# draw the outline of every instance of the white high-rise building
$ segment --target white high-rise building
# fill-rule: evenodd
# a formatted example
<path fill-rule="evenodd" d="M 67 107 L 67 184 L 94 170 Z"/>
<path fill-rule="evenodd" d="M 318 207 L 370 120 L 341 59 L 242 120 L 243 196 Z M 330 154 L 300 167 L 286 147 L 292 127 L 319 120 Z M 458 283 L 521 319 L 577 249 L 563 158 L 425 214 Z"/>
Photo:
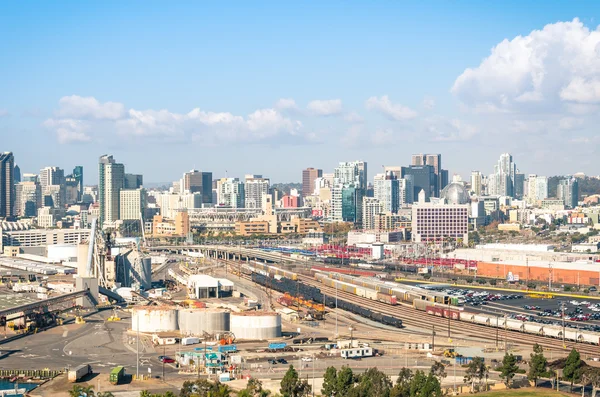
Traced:
<path fill-rule="evenodd" d="M 367 188 L 367 163 L 363 161 L 355 161 L 353 162 L 340 162 L 334 171 L 334 184 L 353 185 L 365 191 Z"/>
<path fill-rule="evenodd" d="M 480 171 L 472 171 L 471 174 L 471 190 L 473 191 L 475 195 L 480 196 L 482 195 L 482 175 Z"/>
<path fill-rule="evenodd" d="M 387 172 L 384 174 L 377 174 L 374 179 L 374 198 L 378 200 L 383 207 L 383 211 L 387 212 L 396 213 L 401 205 L 399 191 L 399 182 L 395 175 L 391 172 Z"/>
<path fill-rule="evenodd" d="M 58 167 L 46 167 L 40 170 L 39 180 L 43 191 L 48 185 L 62 185 L 65 181 L 64 170 Z"/>
<path fill-rule="evenodd" d="M 579 194 L 578 183 L 577 178 L 572 178 L 568 179 L 564 179 L 559 182 L 557 189 L 557 198 L 563 200 L 564 204 L 569 208 L 575 208 L 578 204 L 578 198 Z"/>
<path fill-rule="evenodd" d="M 375 198 L 369 197 L 363 197 L 362 206 L 362 228 L 365 230 L 370 230 L 375 229 L 375 222 L 377 215 L 378 215 L 384 212 L 383 203 L 379 200 Z"/>
<path fill-rule="evenodd" d="M 244 184 L 237 178 L 222 178 L 217 181 L 217 193 L 218 205 L 234 208 L 243 208 L 245 200 Z"/>
<path fill-rule="evenodd" d="M 331 221 L 336 222 L 343 222 L 342 201 L 342 197 L 343 185 L 338 185 L 330 188 L 331 194 L 331 206 L 330 204 L 331 212 L 330 210 L 331 216 Z"/>
<path fill-rule="evenodd" d="M 527 180 L 527 184 L 528 188 L 527 191 L 527 202 L 531 204 L 535 204 L 539 201 L 548 198 L 548 178 L 544 176 L 539 176 L 534 174 L 530 174 Z"/>
<path fill-rule="evenodd" d="M 245 178 L 244 194 L 245 198 L 245 208 L 262 208 L 263 198 L 264 195 L 268 195 L 269 193 L 270 182 L 268 178 L 263 178 L 262 175 L 246 175 Z"/>
<path fill-rule="evenodd" d="M 412 176 L 407 174 L 404 178 L 399 179 L 399 208 L 404 207 L 414 202 L 414 192 Z"/>
<path fill-rule="evenodd" d="M 42 206 L 42 195 L 40 183 L 29 181 L 19 183 L 15 186 L 16 194 L 16 199 L 15 203 L 16 215 L 20 217 L 35 217 L 37 214 L 37 210 Z"/>
<path fill-rule="evenodd" d="M 513 161 L 512 155 L 508 153 L 503 153 L 494 169 L 494 174 L 490 175 L 489 182 L 488 180 L 490 195 L 496 195 L 513 197 L 514 195 L 515 176 L 517 171 L 516 165 Z"/>
<path fill-rule="evenodd" d="M 146 192 L 144 188 L 140 188 L 136 189 L 124 189 L 120 191 L 120 220 L 140 220 L 143 216 L 143 212 L 146 206 Z"/>

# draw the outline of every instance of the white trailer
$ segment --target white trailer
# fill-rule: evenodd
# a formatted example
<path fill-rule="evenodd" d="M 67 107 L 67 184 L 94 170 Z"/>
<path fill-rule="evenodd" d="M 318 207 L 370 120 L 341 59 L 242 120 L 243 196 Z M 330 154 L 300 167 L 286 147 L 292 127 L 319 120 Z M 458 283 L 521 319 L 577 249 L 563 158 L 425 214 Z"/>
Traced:
<path fill-rule="evenodd" d="M 372 357 L 373 355 L 373 350 L 371 347 L 361 346 L 363 347 L 359 347 L 347 349 L 342 349 L 341 352 L 341 357 L 345 359 L 352 358 Z"/>
<path fill-rule="evenodd" d="M 198 344 L 200 343 L 200 339 L 197 337 L 185 337 L 181 339 L 181 345 L 189 345 Z"/>
<path fill-rule="evenodd" d="M 82 378 L 83 377 L 91 373 L 91 368 L 89 364 L 83 364 L 68 371 L 68 381 L 72 383 L 76 382 Z"/>

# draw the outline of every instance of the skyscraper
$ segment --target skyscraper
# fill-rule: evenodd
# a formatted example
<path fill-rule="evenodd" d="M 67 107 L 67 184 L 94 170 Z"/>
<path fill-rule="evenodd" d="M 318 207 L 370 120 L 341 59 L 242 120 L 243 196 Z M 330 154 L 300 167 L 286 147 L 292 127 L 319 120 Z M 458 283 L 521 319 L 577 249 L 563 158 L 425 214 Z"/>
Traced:
<path fill-rule="evenodd" d="M 428 165 L 433 167 L 433 172 L 435 176 L 435 182 L 433 188 L 433 190 L 431 194 L 435 197 L 439 197 L 441 191 L 448 183 L 448 171 L 443 169 L 442 168 L 442 163 L 441 154 L 412 154 L 411 165 L 414 166 L 421 166 Z"/>
<path fill-rule="evenodd" d="M 471 174 L 471 190 L 478 196 L 482 195 L 482 175 L 480 171 L 472 171 Z"/>
<path fill-rule="evenodd" d="M 15 197 L 14 174 L 14 157 L 12 152 L 5 152 L 0 154 L 0 218 L 12 219 L 14 215 Z"/>
<path fill-rule="evenodd" d="M 436 177 L 433 166 L 428 165 L 418 166 L 412 166 L 406 167 L 402 167 L 402 178 L 411 177 L 413 188 L 413 200 L 418 196 L 422 189 L 425 195 L 425 200 L 428 201 L 430 197 L 434 196 L 436 181 Z"/>
<path fill-rule="evenodd" d="M 21 182 L 21 171 L 19 166 L 15 164 L 14 169 L 14 184 L 17 184 Z"/>
<path fill-rule="evenodd" d="M 262 208 L 263 196 L 269 194 L 270 182 L 268 178 L 263 178 L 262 175 L 245 175 L 244 196 L 244 204 L 246 208 Z"/>
<path fill-rule="evenodd" d="M 73 170 L 72 177 L 76 180 L 78 187 L 78 201 L 81 202 L 82 200 L 84 188 L 83 173 L 83 166 L 75 166 Z"/>
<path fill-rule="evenodd" d="M 508 153 L 502 153 L 499 160 L 494 168 L 494 174 L 490 175 L 489 185 L 490 194 L 504 196 L 514 197 L 514 191 L 516 171 L 516 165 L 513 161 L 513 157 Z"/>
<path fill-rule="evenodd" d="M 305 197 L 312 195 L 315 190 L 315 180 L 322 177 L 322 169 L 308 168 L 302 171 L 302 196 Z"/>
<path fill-rule="evenodd" d="M 334 184 L 353 185 L 365 192 L 367 189 L 367 163 L 363 161 L 355 161 L 353 162 L 340 162 L 334 171 Z"/>
<path fill-rule="evenodd" d="M 557 188 L 557 198 L 563 200 L 566 207 L 570 208 L 574 208 L 578 205 L 579 191 L 578 186 L 578 182 L 576 178 L 571 178 L 565 179 L 559 181 Z"/>
<path fill-rule="evenodd" d="M 217 193 L 218 205 L 234 208 L 244 208 L 245 199 L 244 184 L 237 178 L 220 178 L 217 183 Z"/>
<path fill-rule="evenodd" d="M 212 172 L 205 172 L 196 170 L 192 170 L 183 174 L 181 190 L 183 191 L 187 190 L 191 193 L 201 193 L 202 197 L 202 203 L 209 204 L 213 202 L 212 197 L 213 182 L 212 179 Z"/>
<path fill-rule="evenodd" d="M 106 223 L 112 224 L 119 219 L 120 201 L 120 192 L 124 187 L 124 165 L 115 161 L 112 155 L 102 155 L 99 160 L 99 183 L 98 194 L 100 206 L 100 223 L 101 227 Z"/>
<path fill-rule="evenodd" d="M 514 191 L 514 198 L 522 200 L 524 196 L 525 180 L 525 175 L 517 170 L 517 173 L 515 174 Z"/>
<path fill-rule="evenodd" d="M 534 174 L 530 174 L 527 181 L 528 186 L 527 203 L 534 204 L 541 200 L 547 199 L 548 195 L 548 178 L 544 176 L 539 176 Z"/>
<path fill-rule="evenodd" d="M 37 211 L 41 206 L 42 200 L 41 185 L 36 181 L 24 181 L 16 184 L 16 188 L 15 215 L 21 217 L 33 217 L 37 215 Z"/>
<path fill-rule="evenodd" d="M 39 179 L 43 191 L 48 185 L 60 185 L 64 184 L 65 177 L 64 170 L 58 167 L 46 167 L 40 170 Z"/>
<path fill-rule="evenodd" d="M 400 206 L 399 187 L 399 182 L 396 176 L 393 172 L 387 172 L 384 174 L 379 174 L 374 177 L 374 197 L 381 205 L 385 212 L 397 213 Z"/>

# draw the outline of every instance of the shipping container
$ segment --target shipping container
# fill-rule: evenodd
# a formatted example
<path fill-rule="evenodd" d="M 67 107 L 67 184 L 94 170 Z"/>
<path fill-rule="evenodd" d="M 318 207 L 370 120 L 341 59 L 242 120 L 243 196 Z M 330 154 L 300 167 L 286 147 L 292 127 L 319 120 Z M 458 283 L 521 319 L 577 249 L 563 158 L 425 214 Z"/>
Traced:
<path fill-rule="evenodd" d="M 237 351 L 237 347 L 234 343 L 233 345 L 222 345 L 218 347 L 218 351 L 222 353 L 229 352 L 235 352 Z"/>
<path fill-rule="evenodd" d="M 269 343 L 268 348 L 271 350 L 279 350 L 286 349 L 284 348 L 288 345 L 284 342 L 280 343 Z"/>
<path fill-rule="evenodd" d="M 425 311 L 427 306 L 431 306 L 431 303 L 425 300 L 417 299 L 413 301 L 413 307 L 418 310 Z"/>
<path fill-rule="evenodd" d="M 72 383 L 76 382 L 87 375 L 91 373 L 91 368 L 89 364 L 84 364 L 69 370 L 68 373 L 68 381 Z"/>
<path fill-rule="evenodd" d="M 382 293 L 377 293 L 377 300 L 391 305 L 397 305 L 397 298 L 394 296 Z"/>
<path fill-rule="evenodd" d="M 119 366 L 112 369 L 109 376 L 109 380 L 111 384 L 116 385 L 120 383 L 123 379 L 125 375 L 125 370 L 123 366 Z"/>

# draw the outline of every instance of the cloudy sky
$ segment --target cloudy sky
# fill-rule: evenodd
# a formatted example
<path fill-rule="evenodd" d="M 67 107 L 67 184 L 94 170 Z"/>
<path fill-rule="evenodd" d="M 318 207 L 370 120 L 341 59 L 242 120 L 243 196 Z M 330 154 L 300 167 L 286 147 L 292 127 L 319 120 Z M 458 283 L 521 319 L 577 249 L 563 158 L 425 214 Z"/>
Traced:
<path fill-rule="evenodd" d="M 384 165 L 408 165 L 411 152 L 442 152 L 444 168 L 466 177 L 474 168 L 488 174 L 502 151 L 512 153 L 521 172 L 548 175 L 582 172 L 597 175 L 599 150 L 600 70 L 600 3 L 594 1 L 564 2 L 454 2 L 279 2 L 209 2 L 94 1 L 82 2 L 0 3 L 0 151 L 13 151 L 23 172 L 36 172 L 43 166 L 54 165 L 69 169 L 80 163 L 86 170 L 86 182 L 97 182 L 97 157 L 110 152 L 132 172 L 143 173 L 147 182 L 171 181 L 190 168 L 213 171 L 215 177 L 262 173 L 276 182 L 299 181 L 302 169 L 311 166 L 331 171 L 338 161 L 364 160 L 369 162 L 370 177 Z"/>

